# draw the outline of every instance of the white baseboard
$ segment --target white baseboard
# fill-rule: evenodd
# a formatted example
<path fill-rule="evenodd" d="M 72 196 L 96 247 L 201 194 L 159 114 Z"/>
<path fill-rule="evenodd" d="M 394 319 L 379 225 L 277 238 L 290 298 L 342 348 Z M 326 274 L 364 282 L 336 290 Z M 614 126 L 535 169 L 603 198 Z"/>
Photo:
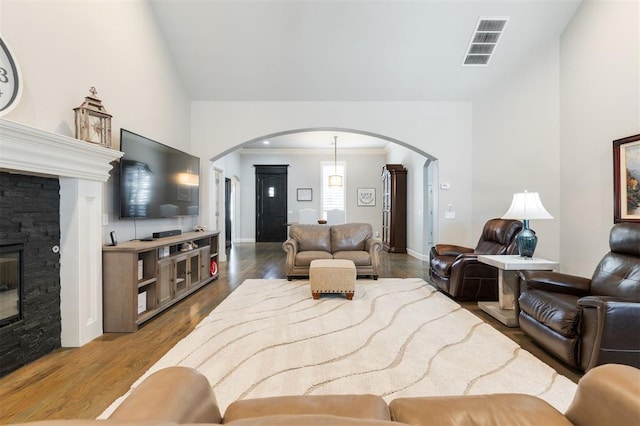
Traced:
<path fill-rule="evenodd" d="M 428 261 L 429 259 L 429 255 L 425 255 L 423 254 L 410 249 L 407 249 L 407 254 L 422 261 Z"/>
<path fill-rule="evenodd" d="M 234 242 L 241 243 L 256 243 L 255 238 L 242 238 L 234 240 Z"/>

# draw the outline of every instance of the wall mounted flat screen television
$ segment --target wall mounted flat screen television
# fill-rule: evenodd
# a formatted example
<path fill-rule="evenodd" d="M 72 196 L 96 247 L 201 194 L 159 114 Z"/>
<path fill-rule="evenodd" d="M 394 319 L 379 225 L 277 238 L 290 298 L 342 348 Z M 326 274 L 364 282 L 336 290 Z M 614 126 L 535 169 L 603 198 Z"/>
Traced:
<path fill-rule="evenodd" d="M 183 216 L 195 216 L 199 214 L 199 158 L 121 128 L 121 149 L 124 153 L 120 163 L 120 175 L 119 194 L 120 218 L 163 218 Z"/>

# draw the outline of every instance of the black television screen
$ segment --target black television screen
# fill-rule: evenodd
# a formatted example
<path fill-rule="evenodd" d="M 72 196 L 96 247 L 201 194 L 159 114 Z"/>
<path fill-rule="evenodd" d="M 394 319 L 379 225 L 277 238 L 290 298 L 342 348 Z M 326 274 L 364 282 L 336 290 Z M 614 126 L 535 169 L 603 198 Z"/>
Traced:
<path fill-rule="evenodd" d="M 121 128 L 120 140 L 121 149 L 124 153 L 120 163 L 120 189 L 119 194 L 120 218 L 163 218 L 181 216 L 195 216 L 199 214 L 199 158 Z"/>

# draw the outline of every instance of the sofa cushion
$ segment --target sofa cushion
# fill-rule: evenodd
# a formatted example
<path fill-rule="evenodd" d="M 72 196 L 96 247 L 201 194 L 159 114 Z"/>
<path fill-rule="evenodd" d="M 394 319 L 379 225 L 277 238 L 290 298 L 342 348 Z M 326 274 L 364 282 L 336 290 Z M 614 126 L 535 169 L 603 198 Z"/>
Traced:
<path fill-rule="evenodd" d="M 526 291 L 522 292 L 518 300 L 520 309 L 526 313 L 532 318 L 558 333 L 562 336 L 572 338 L 577 336 L 579 331 L 580 311 L 577 305 L 578 296 L 560 293 L 541 291 L 530 288 Z"/>
<path fill-rule="evenodd" d="M 365 251 L 365 240 L 372 237 L 372 228 L 370 224 L 364 223 L 346 223 L 348 224 L 335 225 L 331 226 L 331 252 L 333 253 L 341 251 Z"/>
<path fill-rule="evenodd" d="M 296 240 L 298 243 L 298 251 L 318 251 L 331 252 L 331 240 L 330 227 L 323 225 L 291 225 L 289 232 L 289 237 Z"/>
<path fill-rule="evenodd" d="M 234 401 L 227 408 L 224 415 L 224 424 L 244 418 L 281 415 L 296 415 L 305 414 L 339 416 L 365 419 L 390 420 L 389 410 L 385 400 L 378 396 L 367 394 L 351 394 L 347 395 L 313 395 L 268 397 Z"/>
<path fill-rule="evenodd" d="M 371 257 L 369 253 L 365 251 L 339 251 L 333 253 L 334 259 L 338 259 L 351 260 L 357 266 L 369 266 L 372 264 Z"/>
<path fill-rule="evenodd" d="M 403 426 L 403 424 L 395 422 L 382 420 L 366 419 L 316 414 L 300 414 L 298 415 L 276 415 L 242 419 L 226 423 L 235 426 Z"/>
<path fill-rule="evenodd" d="M 396 421 L 407 423 L 415 426 L 428 425 L 487 426 L 517 425 L 524 426 L 553 425 L 566 426 L 572 425 L 559 411 L 545 401 L 532 395 L 514 394 L 493 394 L 491 395 L 477 395 L 430 397 L 400 398 L 391 401 L 390 406 L 392 418 Z"/>
<path fill-rule="evenodd" d="M 331 253 L 324 251 L 315 251 L 311 250 L 307 251 L 298 252 L 295 257 L 295 266 L 299 267 L 302 266 L 310 266 L 311 261 L 321 259 L 332 259 L 333 257 Z"/>
<path fill-rule="evenodd" d="M 506 248 L 515 237 L 522 230 L 522 222 L 515 220 L 496 218 L 487 221 L 483 227 L 482 234 L 476 247 L 475 252 L 485 254 L 505 254 Z"/>
<path fill-rule="evenodd" d="M 634 301 L 640 301 L 640 261 L 635 257 L 625 254 L 610 252 L 604 256 L 593 273 L 590 292 L 594 295 L 609 296 L 624 298 Z"/>
<path fill-rule="evenodd" d="M 125 420 L 103 419 L 93 420 L 95 419 L 59 419 L 57 420 L 45 420 L 23 423 L 16 423 L 15 426 L 185 426 L 190 424 L 188 423 L 177 423 L 168 421 L 156 420 Z M 222 426 L 222 423 L 192 423 L 192 425 L 205 426 Z"/>

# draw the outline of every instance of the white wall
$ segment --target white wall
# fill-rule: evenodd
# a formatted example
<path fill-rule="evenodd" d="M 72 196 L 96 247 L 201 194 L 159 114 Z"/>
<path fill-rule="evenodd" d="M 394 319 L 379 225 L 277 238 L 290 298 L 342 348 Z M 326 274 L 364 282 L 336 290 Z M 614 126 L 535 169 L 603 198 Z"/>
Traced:
<path fill-rule="evenodd" d="M 95 86 L 106 110 L 112 115 L 112 134 L 116 149 L 119 145 L 119 129 L 123 127 L 169 145 L 188 151 L 190 142 L 190 103 L 165 47 L 147 3 L 141 0 L 100 2 L 96 1 L 32 1 L 0 0 L 0 33 L 11 48 L 21 68 L 24 84 L 22 98 L 17 107 L 3 118 L 67 136 L 75 136 L 74 114 L 73 109 L 82 103 L 91 86 Z M 116 230 L 121 241 L 134 238 L 133 221 L 118 221 L 114 211 L 113 189 L 109 182 L 104 202 L 111 223 L 103 229 L 103 240 L 107 243 L 109 231 Z M 156 230 L 177 228 L 181 223 L 175 221 L 137 221 L 138 236 L 144 236 Z"/>
<path fill-rule="evenodd" d="M 520 70 L 475 101 L 473 107 L 473 196 L 472 200 L 473 234 L 478 240 L 483 225 L 489 219 L 502 216 L 509 207 L 514 193 L 523 191 L 538 192 L 545 207 L 554 216 L 553 220 L 531 220 L 531 228 L 535 230 L 539 239 L 535 254 L 541 258 L 559 260 L 559 233 L 561 217 L 559 183 L 559 80 L 558 76 L 559 56 L 558 44 L 556 43 L 532 53 L 533 61 L 522 65 Z"/>
<path fill-rule="evenodd" d="M 333 162 L 333 151 L 319 150 L 296 150 L 297 153 L 282 152 L 266 154 L 242 154 L 242 196 L 241 200 L 242 218 L 242 241 L 255 241 L 255 172 L 254 165 L 282 164 L 291 165 L 288 169 L 288 195 L 287 200 L 288 222 L 298 221 L 297 211 L 304 208 L 311 208 L 321 212 L 321 162 Z M 339 161 L 346 163 L 346 174 L 345 178 L 346 190 L 346 218 L 348 222 L 363 222 L 372 224 L 374 232 L 382 233 L 381 194 L 381 171 L 385 162 L 386 154 L 380 150 L 376 152 L 347 150 L 338 150 Z M 357 206 L 356 193 L 357 188 L 376 188 L 376 207 L 367 207 Z M 312 201 L 297 201 L 297 188 L 312 188 Z"/>
<path fill-rule="evenodd" d="M 318 127 L 339 127 L 378 133 L 413 145 L 438 159 L 439 181 L 452 184 L 450 191 L 438 191 L 439 205 L 437 213 L 438 241 L 473 245 L 486 218 L 500 215 L 507 209 L 512 193 L 524 189 L 540 191 L 545 206 L 557 219 L 531 222 L 540 237 L 538 255 L 560 260 L 562 270 L 589 276 L 598 260 L 607 249 L 607 235 L 612 223 L 612 140 L 640 132 L 640 7 L 637 1 L 584 0 L 557 44 L 530 56 L 532 61 L 481 99 L 465 102 L 189 102 L 157 30 L 147 3 L 141 0 L 101 2 L 56 0 L 42 1 L 0 0 L 0 33 L 10 45 L 22 69 L 25 85 L 21 103 L 4 118 L 65 135 L 73 135 L 73 108 L 81 103 L 90 86 L 96 86 L 108 111 L 113 115 L 113 130 L 116 141 L 120 126 L 190 152 L 203 158 L 203 223 L 210 222 L 208 160 L 256 137 L 287 130 Z M 109 229 L 116 229 L 122 241 L 133 237 L 132 222 L 114 223 L 112 193 L 108 191 L 105 201 L 112 223 L 103 230 L 106 242 Z M 162 226 L 165 230 L 190 223 L 137 221 L 138 235 L 144 235 Z M 445 221 L 443 212 L 451 203 L 456 211 L 456 221 Z"/>
<path fill-rule="evenodd" d="M 412 255 L 423 260 L 428 260 L 429 254 L 429 249 L 426 245 L 425 215 L 428 215 L 424 208 L 426 193 L 426 189 L 424 185 L 426 169 L 425 164 L 429 159 L 424 156 L 416 153 L 407 148 L 394 144 L 389 147 L 389 152 L 387 158 L 387 163 L 392 164 L 402 164 L 407 170 L 407 244 L 408 252 Z M 461 206 L 462 210 L 458 212 L 464 216 L 470 214 L 470 209 L 465 212 L 464 206 Z M 443 198 L 446 199 L 448 194 L 443 194 Z M 455 221 L 446 221 L 448 222 L 455 223 Z"/>
<path fill-rule="evenodd" d="M 235 206 L 235 211 L 232 212 L 232 242 L 239 242 L 243 241 L 242 230 L 245 225 L 242 213 L 243 207 L 242 202 L 244 195 L 243 187 L 245 179 L 242 175 L 242 158 L 239 151 L 234 151 L 212 163 L 209 169 L 213 168 L 222 171 L 225 178 L 232 179 L 232 184 L 234 188 L 234 200 L 232 200 Z M 219 242 L 221 248 L 225 243 L 226 227 L 224 221 L 220 221 L 221 225 Z M 225 250 L 218 251 L 224 255 L 220 257 L 221 261 L 227 258 Z M 214 200 L 209 200 L 209 205 L 214 205 Z M 201 200 L 201 209 L 204 203 L 203 200 Z"/>
<path fill-rule="evenodd" d="M 473 221 L 474 234 L 478 233 L 485 218 L 501 215 L 508 208 L 512 193 L 526 189 L 540 192 L 545 207 L 554 216 L 554 220 L 532 221 L 531 226 L 540 236 L 536 255 L 560 261 L 560 271 L 590 277 L 597 263 L 608 250 L 608 234 L 613 222 L 613 181 L 612 140 L 640 133 L 640 7 L 638 1 L 617 1 L 587 0 L 580 6 L 557 44 L 543 47 L 539 52 L 531 52 L 532 61 L 473 104 Z"/>
<path fill-rule="evenodd" d="M 562 165 L 560 186 L 561 198 L 561 259 L 563 270 L 585 276 L 591 276 L 597 263 L 608 250 L 608 234 L 613 222 L 613 175 L 612 140 L 640 133 L 640 1 L 592 1 L 588 0 L 582 4 L 562 36 L 560 46 L 561 61 L 560 74 L 560 160 Z"/>
<path fill-rule="evenodd" d="M 229 151 L 250 140 L 280 132 L 301 129 L 332 127 L 370 132 L 392 138 L 417 148 L 439 160 L 440 174 L 455 185 L 455 190 L 449 190 L 440 206 L 451 203 L 457 206 L 469 205 L 471 197 L 471 104 L 467 102 L 204 102 L 192 102 L 192 149 L 197 156 L 211 158 Z M 461 210 L 454 221 L 443 221 L 444 214 L 437 214 L 441 241 L 463 243 L 470 243 L 469 231 L 471 222 L 470 210 Z M 202 220 L 211 221 L 211 212 L 202 212 Z M 211 188 L 204 188 L 205 199 Z M 422 248 L 417 246 L 416 251 L 420 252 Z"/>

